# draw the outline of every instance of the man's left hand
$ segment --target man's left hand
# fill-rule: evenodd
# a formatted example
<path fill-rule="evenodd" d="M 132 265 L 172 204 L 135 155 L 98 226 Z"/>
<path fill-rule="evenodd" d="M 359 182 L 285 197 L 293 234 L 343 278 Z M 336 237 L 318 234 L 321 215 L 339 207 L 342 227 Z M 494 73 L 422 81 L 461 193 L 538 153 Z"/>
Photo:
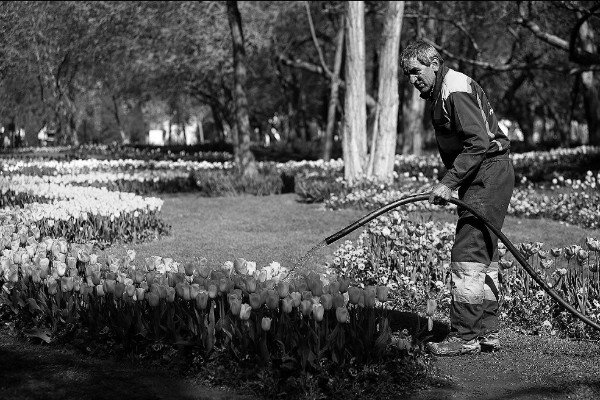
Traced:
<path fill-rule="evenodd" d="M 445 185 L 440 183 L 433 190 L 429 198 L 429 202 L 433 204 L 442 205 L 446 204 L 451 197 L 452 193 L 451 189 Z"/>

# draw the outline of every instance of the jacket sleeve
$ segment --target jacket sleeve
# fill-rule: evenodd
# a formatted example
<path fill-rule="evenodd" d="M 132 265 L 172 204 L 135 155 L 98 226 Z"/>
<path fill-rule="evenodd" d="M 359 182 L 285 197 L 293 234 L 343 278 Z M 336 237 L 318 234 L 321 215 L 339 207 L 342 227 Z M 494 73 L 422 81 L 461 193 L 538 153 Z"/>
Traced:
<path fill-rule="evenodd" d="M 487 124 L 475 93 L 456 92 L 447 97 L 448 108 L 452 114 L 454 128 L 462 143 L 462 151 L 456 158 L 453 165 L 442 179 L 441 183 L 454 190 L 476 173 L 480 165 L 483 161 L 489 145 L 489 140 Z"/>

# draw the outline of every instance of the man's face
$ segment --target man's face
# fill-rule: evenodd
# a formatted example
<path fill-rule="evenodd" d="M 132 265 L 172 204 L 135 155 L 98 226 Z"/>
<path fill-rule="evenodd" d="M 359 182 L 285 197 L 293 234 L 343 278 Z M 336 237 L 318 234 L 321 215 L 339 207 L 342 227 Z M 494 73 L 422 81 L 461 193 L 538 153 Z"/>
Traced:
<path fill-rule="evenodd" d="M 429 93 L 435 85 L 436 73 L 439 69 L 439 61 L 435 58 L 428 67 L 416 59 L 411 59 L 406 62 L 404 70 L 404 75 L 408 77 L 411 84 L 423 94 Z"/>

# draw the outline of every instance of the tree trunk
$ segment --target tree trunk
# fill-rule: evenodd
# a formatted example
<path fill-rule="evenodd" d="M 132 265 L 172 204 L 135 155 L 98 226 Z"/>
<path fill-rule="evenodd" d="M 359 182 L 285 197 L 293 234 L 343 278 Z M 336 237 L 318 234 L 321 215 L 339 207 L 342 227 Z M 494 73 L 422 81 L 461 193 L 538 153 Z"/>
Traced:
<path fill-rule="evenodd" d="M 394 160 L 397 136 L 398 104 L 399 99 L 398 90 L 398 69 L 399 49 L 404 7 L 404 1 L 389 1 L 382 34 L 382 45 L 380 53 L 378 92 L 377 98 L 378 105 L 373 133 L 373 140 L 374 144 L 371 149 L 368 175 L 373 176 L 381 180 L 389 181 L 393 180 Z"/>
<path fill-rule="evenodd" d="M 600 102 L 599 93 L 594 81 L 594 71 L 581 72 L 581 86 L 583 97 L 584 107 L 588 128 L 589 145 L 600 145 Z M 580 26 L 579 34 L 583 48 L 588 52 L 594 54 L 596 53 L 595 36 L 587 21 Z"/>
<path fill-rule="evenodd" d="M 425 110 L 425 101 L 420 98 L 420 92 L 411 85 L 409 89 L 410 95 L 405 102 L 403 106 L 403 132 L 404 140 L 402 153 L 420 155 L 422 154 L 422 136 L 424 128 L 423 121 Z"/>
<path fill-rule="evenodd" d="M 348 1 L 346 5 L 346 17 L 347 21 L 346 28 L 346 90 L 345 95 L 343 144 L 345 179 L 352 185 L 365 171 L 365 167 L 367 152 L 366 125 L 365 56 L 364 13 L 364 1 Z"/>
<path fill-rule="evenodd" d="M 337 35 L 336 42 L 336 49 L 333 72 L 333 78 L 331 81 L 331 86 L 327 118 L 327 124 L 325 132 L 325 139 L 323 157 L 325 161 L 330 161 L 333 145 L 333 136 L 336 120 L 336 109 L 338 101 L 338 97 L 340 82 L 339 78 L 341 69 L 342 61 L 344 39 L 345 19 L 342 15 L 340 28 Z"/>
<path fill-rule="evenodd" d="M 128 144 L 132 141 L 131 140 L 130 136 L 128 135 L 123 127 L 121 119 L 119 113 L 116 97 L 113 95 L 110 97 L 112 98 L 113 108 L 113 114 L 115 118 L 115 121 L 119 130 L 120 135 L 122 142 L 122 144 Z"/>
<path fill-rule="evenodd" d="M 227 11 L 231 32 L 233 48 L 234 70 L 234 97 L 236 120 L 236 129 L 233 135 L 237 136 L 237 140 L 234 140 L 235 146 L 234 151 L 235 161 L 239 172 L 245 175 L 254 174 L 256 171 L 254 160 L 254 156 L 250 150 L 250 141 L 251 129 L 249 120 L 247 100 L 245 91 L 246 75 L 246 56 L 244 46 L 244 41 L 241 17 L 236 1 L 227 1 Z"/>

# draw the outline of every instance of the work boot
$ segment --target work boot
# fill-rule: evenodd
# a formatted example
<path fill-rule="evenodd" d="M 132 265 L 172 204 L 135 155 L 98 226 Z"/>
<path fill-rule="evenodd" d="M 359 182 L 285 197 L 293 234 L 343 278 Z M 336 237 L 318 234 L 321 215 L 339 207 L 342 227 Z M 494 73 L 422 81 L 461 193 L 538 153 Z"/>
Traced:
<path fill-rule="evenodd" d="M 475 354 L 481 352 L 481 347 L 478 339 L 466 340 L 455 336 L 451 336 L 441 342 L 437 343 L 431 342 L 427 343 L 427 347 L 431 353 L 437 356 L 453 356 L 469 354 Z"/>
<path fill-rule="evenodd" d="M 479 342 L 481 347 L 481 350 L 485 352 L 494 352 L 500 350 L 501 347 L 500 344 L 499 336 L 497 332 L 491 332 L 479 338 Z"/>

